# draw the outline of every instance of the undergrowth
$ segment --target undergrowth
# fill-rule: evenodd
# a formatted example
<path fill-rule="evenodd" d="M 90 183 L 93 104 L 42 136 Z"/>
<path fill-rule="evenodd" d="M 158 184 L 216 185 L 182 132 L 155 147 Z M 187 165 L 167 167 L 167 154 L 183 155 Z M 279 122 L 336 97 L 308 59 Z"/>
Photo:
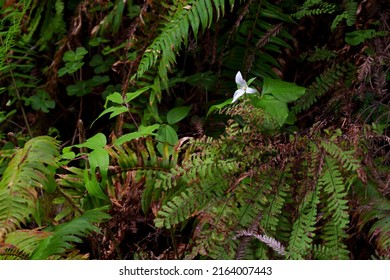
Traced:
<path fill-rule="evenodd" d="M 387 47 L 389 5 L 371 6 L 363 1 L 305 1 L 301 5 L 290 0 L 277 5 L 272 1 L 221 1 L 203 0 L 179 1 L 72 1 L 52 0 L 46 4 L 42 1 L 22 1 L 10 6 L 4 1 L 0 16 L 0 67 L 2 108 L 0 112 L 0 259 L 386 259 L 390 258 L 389 195 L 389 97 L 388 88 L 390 51 Z M 234 75 L 241 97 L 233 103 L 231 98 L 236 90 Z M 318 36 L 319 27 L 328 38 Z"/>

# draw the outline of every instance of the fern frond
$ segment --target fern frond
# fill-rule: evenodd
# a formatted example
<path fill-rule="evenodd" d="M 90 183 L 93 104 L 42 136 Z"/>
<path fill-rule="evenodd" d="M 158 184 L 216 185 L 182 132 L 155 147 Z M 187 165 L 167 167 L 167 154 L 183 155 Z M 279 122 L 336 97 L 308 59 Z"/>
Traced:
<path fill-rule="evenodd" d="M 56 165 L 59 154 L 58 149 L 58 141 L 48 136 L 41 136 L 29 140 L 22 149 L 18 150 L 10 162 L 1 179 L 0 184 L 0 229 L 4 229 L 7 233 L 19 228 L 21 223 L 25 223 L 31 214 L 35 212 L 38 195 L 36 188 L 45 188 L 53 183 L 54 170 L 53 169 Z"/>
<path fill-rule="evenodd" d="M 304 95 L 303 95 L 296 101 L 294 106 L 292 108 L 293 113 L 299 113 L 302 111 L 307 109 L 315 103 L 322 96 L 326 93 L 340 80 L 344 77 L 349 68 L 342 65 L 337 64 L 328 68 L 321 74 L 316 78 L 316 81 L 311 84 L 307 89 Z"/>
<path fill-rule="evenodd" d="M 329 220 L 331 221 L 327 222 L 322 230 L 323 234 L 321 235 L 321 239 L 324 240 L 324 246 L 329 248 L 328 253 L 330 254 L 325 257 L 328 259 L 349 259 L 349 251 L 347 250 L 347 246 L 344 241 L 348 236 L 345 231 L 345 228 L 342 227 L 342 225 L 337 225 L 333 223 L 333 220 Z"/>
<path fill-rule="evenodd" d="M 70 221 L 70 222 L 57 226 L 51 234 L 51 235 L 46 238 L 39 244 L 31 255 L 31 259 L 48 259 L 49 257 L 60 256 L 73 247 L 72 243 L 82 243 L 82 238 L 93 232 L 100 233 L 100 229 L 93 224 L 103 222 L 110 218 L 110 216 L 102 211 L 102 209 L 94 209 L 84 213 L 83 215 Z"/>
<path fill-rule="evenodd" d="M 368 226 L 370 239 L 374 241 L 379 257 L 389 257 L 390 247 L 390 200 L 383 196 L 378 190 L 377 183 L 370 180 L 366 185 L 358 181 L 355 185 L 355 190 L 360 203 L 359 211 L 356 211 L 355 214 L 358 219 L 357 224 L 359 231 L 363 231 L 364 228 Z"/>
<path fill-rule="evenodd" d="M 325 157 L 324 163 L 325 167 L 322 175 L 319 179 L 320 184 L 323 186 L 324 193 L 326 193 L 328 197 L 324 198 L 326 204 L 325 209 L 325 213 L 324 218 L 326 219 L 330 216 L 335 226 L 338 226 L 342 229 L 346 228 L 349 223 L 348 206 L 348 201 L 346 198 L 347 192 L 346 187 L 344 183 L 342 174 L 339 170 L 339 167 L 336 161 L 329 157 Z"/>
<path fill-rule="evenodd" d="M 343 167 L 344 168 L 348 171 L 353 172 L 359 169 L 361 166 L 358 159 L 354 156 L 355 151 L 353 150 L 349 151 L 345 151 L 343 150 L 334 143 L 333 142 L 324 140 L 325 141 L 321 141 L 321 147 L 334 158 L 338 160 Z"/>
<path fill-rule="evenodd" d="M 147 71 L 157 63 L 159 63 L 158 68 L 158 73 L 161 80 L 165 85 L 168 81 L 167 76 L 167 71 L 176 61 L 176 54 L 183 43 L 187 45 L 188 34 L 191 28 L 196 36 L 201 28 L 203 31 L 209 27 L 213 21 L 213 9 L 217 10 L 217 14 L 223 13 L 225 8 L 224 1 L 198 0 L 188 1 L 187 6 L 179 6 L 176 12 L 168 21 L 162 29 L 160 34 L 146 50 L 140 62 L 136 75 L 138 79 Z"/>
<path fill-rule="evenodd" d="M 300 19 L 306 16 L 309 16 L 323 14 L 327 13 L 328 14 L 332 14 L 335 10 L 336 7 L 335 4 L 328 3 L 321 0 L 306 0 L 302 6 L 301 4 L 301 9 L 292 15 L 294 17 L 298 19 Z"/>
<path fill-rule="evenodd" d="M 33 229 L 29 230 L 17 230 L 12 232 L 8 234 L 5 240 L 5 244 L 9 244 L 13 247 L 18 248 L 19 251 L 28 256 L 28 260 L 35 249 L 36 249 L 40 242 L 49 237 L 51 234 L 50 232 L 46 232 L 39 229 Z"/>
<path fill-rule="evenodd" d="M 27 260 L 29 259 L 29 255 L 23 252 L 16 248 L 8 247 L 0 247 L 0 260 Z"/>
<path fill-rule="evenodd" d="M 345 8 L 344 12 L 339 15 L 337 15 L 333 21 L 331 26 L 331 30 L 334 31 L 337 27 L 341 21 L 346 20 L 347 27 L 348 26 L 352 26 L 356 21 L 356 16 L 358 7 L 358 3 L 353 0 L 343 0 Z"/>
<path fill-rule="evenodd" d="M 194 159 L 190 168 L 185 167 L 175 171 L 170 176 L 169 174 L 159 178 L 158 187 L 172 188 L 171 180 L 177 180 L 180 187 L 174 191 L 172 196 L 164 198 L 165 202 L 162 206 L 155 221 L 156 226 L 160 227 L 164 226 L 168 228 L 175 224 L 182 222 L 193 214 L 195 209 L 201 209 L 203 204 L 207 201 L 211 200 L 215 196 L 219 196 L 227 189 L 229 185 L 225 177 L 226 174 L 233 173 L 237 168 L 236 162 L 222 161 L 216 163 L 209 161 L 201 161 Z"/>
<path fill-rule="evenodd" d="M 7 15 L 1 18 L 0 23 L 0 41 L 2 46 L 0 48 L 0 70 L 3 70 L 4 62 L 6 55 L 10 51 L 14 44 L 14 38 L 20 33 L 22 20 L 30 7 L 31 3 L 31 0 L 18 1 L 20 2 L 16 5 L 11 5 L 12 8 Z M 7 30 L 3 30 L 5 26 L 11 26 Z"/>
<path fill-rule="evenodd" d="M 305 258 L 310 251 L 313 241 L 315 234 L 317 218 L 317 205 L 319 204 L 318 189 L 313 191 L 309 191 L 306 195 L 304 199 L 299 207 L 299 215 L 293 224 L 293 226 L 286 254 L 288 258 L 293 259 L 301 259 Z"/>
<path fill-rule="evenodd" d="M 264 234 L 265 235 L 256 234 L 256 233 L 244 230 L 241 230 L 243 231 L 239 231 L 236 235 L 235 238 L 238 238 L 243 236 L 246 237 L 253 237 L 257 239 L 262 242 L 268 246 L 280 255 L 285 255 L 285 248 L 280 242 L 273 238 Z"/>

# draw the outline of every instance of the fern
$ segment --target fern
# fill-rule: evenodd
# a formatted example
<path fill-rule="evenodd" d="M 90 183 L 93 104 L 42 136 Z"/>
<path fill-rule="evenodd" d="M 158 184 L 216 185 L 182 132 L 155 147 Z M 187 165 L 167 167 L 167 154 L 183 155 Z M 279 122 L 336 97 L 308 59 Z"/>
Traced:
<path fill-rule="evenodd" d="M 0 260 L 27 260 L 29 259 L 29 255 L 26 254 L 15 248 L 0 248 Z"/>
<path fill-rule="evenodd" d="M 52 138 L 47 136 L 41 136 L 28 141 L 23 148 L 17 151 L 4 172 L 0 182 L 0 229 L 4 229 L 7 233 L 15 230 L 20 227 L 21 223 L 26 223 L 29 218 L 30 214 L 36 212 L 36 204 L 38 197 L 37 188 L 51 188 L 49 184 L 53 184 L 54 167 L 56 166 L 58 154 L 58 142 Z"/>
<path fill-rule="evenodd" d="M 356 159 L 354 150 L 349 151 L 345 151 L 343 150 L 334 143 L 330 141 L 322 141 L 321 143 L 321 147 L 334 158 L 338 160 L 347 171 L 354 172 L 360 168 L 361 167 L 358 159 Z"/>
<path fill-rule="evenodd" d="M 380 257 L 390 257 L 390 220 L 389 216 L 390 210 L 390 203 L 389 199 L 383 196 L 378 190 L 377 182 L 371 180 L 365 185 L 360 182 L 356 182 L 355 187 L 356 194 L 360 204 L 360 206 L 354 215 L 357 220 L 357 227 L 360 233 L 365 233 L 364 229 L 368 227 L 368 235 L 375 245 L 377 253 Z"/>
<path fill-rule="evenodd" d="M 347 27 L 348 26 L 352 26 L 355 24 L 356 20 L 356 15 L 358 7 L 358 3 L 356 1 L 352 0 L 344 0 L 343 3 L 345 7 L 345 11 L 342 13 L 336 16 L 332 23 L 331 28 L 333 32 L 337 27 L 341 21 L 346 20 Z"/>
<path fill-rule="evenodd" d="M 168 201 L 163 204 L 155 221 L 156 226 L 160 227 L 164 226 L 170 228 L 173 224 L 177 224 L 184 221 L 193 214 L 195 209 L 202 209 L 205 202 L 210 202 L 213 198 L 213 196 L 221 196 L 228 185 L 226 183 L 225 175 L 234 172 L 237 168 L 236 162 L 222 161 L 216 163 L 212 162 L 198 161 L 192 161 L 193 166 L 186 167 L 177 173 L 175 171 L 175 177 L 169 176 L 164 177 L 167 180 L 172 180 L 173 177 L 178 182 L 172 197 L 168 196 L 163 200 Z M 160 181 L 158 186 L 167 186 L 168 184 Z M 187 186 L 183 191 L 179 191 L 183 186 Z M 202 177 L 202 181 L 198 179 Z"/>
<path fill-rule="evenodd" d="M 20 28 L 22 23 L 23 18 L 26 14 L 29 8 L 30 8 L 31 0 L 24 0 L 20 1 L 19 5 L 16 5 L 15 9 L 8 10 L 3 12 L 8 14 L 1 19 L 0 24 L 0 41 L 2 46 L 0 49 L 0 70 L 2 70 L 4 65 L 4 61 L 6 56 L 13 46 L 15 38 L 20 32 Z M 7 30 L 3 30 L 9 26 L 7 25 L 11 26 Z M 17 6 L 21 7 L 21 11 Z"/>
<path fill-rule="evenodd" d="M 96 223 L 100 223 L 110 218 L 110 216 L 99 209 L 94 209 L 84 213 L 82 216 L 78 217 L 67 223 L 57 226 L 54 230 L 51 235 L 46 238 L 36 247 L 31 256 L 31 259 L 46 259 L 50 257 L 63 255 L 67 249 L 71 249 L 73 247 L 71 243 L 75 242 L 77 243 L 81 243 L 83 237 L 92 232 L 100 233 L 100 229 L 93 224 Z"/>
<path fill-rule="evenodd" d="M 287 249 L 287 253 L 288 258 L 295 259 L 302 259 L 306 257 L 312 246 L 315 234 L 316 229 L 317 217 L 317 209 L 319 202 L 318 191 L 318 187 L 313 191 L 309 191 L 304 198 L 301 203 L 299 207 L 299 215 L 293 224 L 292 230 L 289 243 Z"/>
<path fill-rule="evenodd" d="M 244 236 L 249 237 L 247 236 L 253 237 L 259 240 L 271 248 L 275 251 L 280 255 L 284 255 L 285 253 L 285 249 L 283 245 L 278 241 L 273 238 L 266 235 L 261 235 L 251 232 L 243 230 L 244 231 L 239 231 L 236 236 L 236 237 L 240 237 Z"/>
<path fill-rule="evenodd" d="M 317 15 L 328 13 L 326 14 L 332 14 L 335 10 L 336 7 L 335 4 L 328 3 L 321 0 L 306 0 L 298 11 L 292 15 L 294 17 L 298 19 L 300 19 L 306 16 Z"/>
<path fill-rule="evenodd" d="M 298 99 L 292 109 L 293 113 L 298 113 L 311 107 L 314 103 L 318 101 L 318 99 L 328 92 L 338 81 L 342 79 L 348 70 L 348 68 L 341 65 L 337 64 L 328 68 L 321 74 L 316 78 L 316 81 L 311 84 L 306 91 L 305 94 Z"/>
<path fill-rule="evenodd" d="M 174 15 L 170 18 L 162 29 L 160 35 L 155 38 L 155 39 L 145 52 L 139 65 L 137 72 L 137 78 L 143 77 L 141 76 L 158 62 L 158 74 L 162 82 L 166 84 L 168 79 L 167 76 L 167 72 L 172 65 L 176 62 L 176 54 L 183 43 L 187 43 L 190 27 L 196 36 L 201 28 L 203 31 L 209 27 L 213 21 L 213 9 L 216 9 L 218 15 L 224 13 L 225 7 L 224 1 L 198 0 L 196 1 L 190 1 L 184 6 L 179 6 Z M 233 5 L 234 1 L 230 0 L 230 5 Z"/>

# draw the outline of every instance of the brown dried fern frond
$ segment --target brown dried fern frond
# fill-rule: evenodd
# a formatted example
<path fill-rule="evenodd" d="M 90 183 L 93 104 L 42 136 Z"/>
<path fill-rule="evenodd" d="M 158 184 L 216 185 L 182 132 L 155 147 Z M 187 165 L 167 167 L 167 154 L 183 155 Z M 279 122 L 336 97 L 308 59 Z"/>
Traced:
<path fill-rule="evenodd" d="M 249 51 L 249 53 L 246 58 L 245 65 L 245 71 L 246 73 L 250 72 L 254 62 L 256 54 L 256 51 L 261 49 L 262 48 L 269 42 L 271 38 L 276 36 L 280 33 L 281 29 L 282 31 L 283 23 L 279 23 L 269 30 L 256 42 L 255 47 L 255 48 Z"/>
<path fill-rule="evenodd" d="M 284 256 L 285 254 L 285 247 L 278 241 L 272 237 L 268 236 L 265 234 L 261 235 L 249 230 L 242 230 L 238 232 L 237 233 L 235 237 L 235 238 L 244 237 L 253 237 L 257 239 L 265 244 L 279 254 L 279 255 Z"/>
<path fill-rule="evenodd" d="M 374 60 L 371 56 L 367 56 L 365 60 L 360 66 L 358 70 L 358 80 L 361 82 L 370 74 L 371 70 L 372 64 Z"/>

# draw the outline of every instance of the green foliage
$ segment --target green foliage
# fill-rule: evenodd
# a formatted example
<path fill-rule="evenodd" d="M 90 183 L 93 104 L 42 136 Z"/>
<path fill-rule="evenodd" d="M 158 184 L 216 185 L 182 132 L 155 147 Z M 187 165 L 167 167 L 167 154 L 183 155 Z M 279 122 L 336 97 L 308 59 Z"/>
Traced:
<path fill-rule="evenodd" d="M 306 16 L 317 15 L 328 13 L 328 14 L 332 14 L 335 10 L 336 5 L 320 0 L 306 0 L 302 5 L 298 11 L 292 15 L 294 17 L 298 19 L 302 18 Z"/>
<path fill-rule="evenodd" d="M 4 66 L 4 62 L 9 52 L 12 48 L 15 42 L 15 38 L 20 32 L 21 23 L 25 15 L 29 9 L 31 4 L 31 0 L 19 1 L 19 5 L 12 6 L 5 10 L 1 10 L 1 15 L 6 15 L 1 17 L 0 26 L 0 39 L 1 43 L 0 52 L 0 70 L 3 70 Z M 18 8 L 21 7 L 21 9 Z"/>
<path fill-rule="evenodd" d="M 355 240 L 362 236 L 377 250 L 369 254 L 374 257 L 387 258 L 389 250 L 387 163 L 388 123 L 386 82 L 389 56 L 385 39 L 388 34 L 383 17 L 363 23 L 363 11 L 371 5 L 351 0 L 339 2 L 322 0 L 286 1 L 277 6 L 268 1 L 146 1 L 139 5 L 134 1 L 21 1 L 0 13 L 1 102 L 0 199 L 0 257 L 7 259 L 87 259 L 89 255 L 78 252 L 77 244 L 89 241 L 99 250 L 93 258 L 226 259 L 343 259 L 356 258 Z M 67 133 L 62 152 L 58 152 L 59 142 L 48 136 L 32 137 L 48 130 L 47 119 L 54 124 L 60 119 L 67 124 L 77 123 L 77 129 Z M 238 88 L 246 94 L 232 105 L 230 97 L 235 90 L 234 75 L 238 70 L 251 80 Z M 294 21 L 310 15 L 311 27 Z M 329 30 L 320 34 L 315 28 L 329 22 Z M 86 119 L 93 124 L 85 131 L 81 124 Z M 300 41 L 301 31 L 305 32 L 305 42 Z M 26 130 L 32 139 L 26 142 Z M 285 11 L 296 11 L 290 17 Z M 344 22 L 350 32 L 341 27 Z M 356 30 L 360 25 L 368 29 Z"/>
<path fill-rule="evenodd" d="M 67 223 L 55 227 L 53 231 L 34 249 L 30 258 L 33 259 L 47 259 L 53 256 L 60 256 L 73 247 L 72 242 L 80 243 L 84 241 L 80 238 L 87 236 L 89 233 L 94 232 L 99 233 L 100 229 L 93 223 L 99 223 L 111 217 L 107 214 L 102 212 L 97 209 L 93 209 L 74 219 Z"/>
<path fill-rule="evenodd" d="M 326 94 L 338 81 L 345 77 L 346 73 L 350 70 L 351 65 L 345 65 L 347 66 L 337 64 L 336 65 L 332 65 L 324 71 L 318 76 L 317 76 L 315 80 L 307 89 L 304 95 L 301 96 L 296 102 L 292 109 L 293 113 L 298 113 L 309 108 L 315 103 L 317 102 L 319 98 Z"/>
<path fill-rule="evenodd" d="M 366 40 L 368 39 L 372 39 L 379 36 L 388 36 L 389 33 L 385 31 L 376 31 L 373 29 L 368 29 L 364 30 L 358 30 L 347 33 L 346 34 L 345 41 L 349 44 L 353 46 L 356 46 L 362 43 Z"/>
<path fill-rule="evenodd" d="M 175 55 L 180 48 L 183 42 L 188 43 L 188 35 L 191 28 L 196 36 L 201 28 L 203 31 L 210 26 L 213 21 L 213 9 L 216 9 L 218 15 L 225 12 L 225 6 L 224 1 L 196 0 L 198 1 L 190 1 L 184 6 L 178 6 L 172 17 L 168 19 L 161 32 L 155 39 L 151 45 L 147 48 L 140 63 L 137 73 L 137 77 L 140 77 L 158 62 L 159 62 L 157 66 L 159 77 L 163 83 L 168 83 L 167 72 L 172 65 L 176 62 Z M 235 1 L 230 1 L 231 6 Z"/>
<path fill-rule="evenodd" d="M 58 155 L 58 142 L 51 138 L 46 136 L 41 136 L 28 141 L 22 149 L 18 149 L 4 172 L 0 182 L 0 230 L 5 233 L 13 231 L 29 221 L 31 214 L 36 214 L 37 201 L 38 197 L 38 189 L 49 189 L 51 184 L 55 184 L 54 179 L 54 173 Z"/>

